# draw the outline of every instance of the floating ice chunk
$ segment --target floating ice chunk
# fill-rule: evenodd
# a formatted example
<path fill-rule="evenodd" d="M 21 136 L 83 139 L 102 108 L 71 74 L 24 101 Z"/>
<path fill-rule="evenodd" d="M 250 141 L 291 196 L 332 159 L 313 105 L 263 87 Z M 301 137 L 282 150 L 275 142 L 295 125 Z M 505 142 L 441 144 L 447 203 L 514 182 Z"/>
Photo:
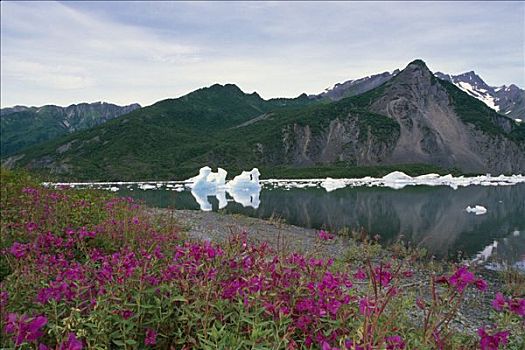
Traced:
<path fill-rule="evenodd" d="M 467 206 L 466 211 L 469 213 L 473 213 L 476 215 L 481 215 L 486 214 L 487 210 L 484 206 L 478 205 L 477 205 L 474 207 Z"/>
<path fill-rule="evenodd" d="M 260 174 L 259 170 L 257 168 L 253 168 L 250 172 L 246 171 L 242 171 L 242 173 L 226 184 L 227 188 L 256 188 L 260 189 L 261 187 L 259 178 Z"/>
<path fill-rule="evenodd" d="M 155 185 L 147 184 L 140 184 L 139 183 L 138 188 L 144 190 L 149 190 L 157 188 Z"/>
<path fill-rule="evenodd" d="M 212 172 L 208 175 L 207 180 L 210 183 L 214 183 L 217 187 L 224 186 L 227 174 L 227 171 L 221 168 L 218 168 L 217 174 Z"/>
<path fill-rule="evenodd" d="M 482 251 L 477 254 L 475 260 L 474 258 L 474 262 L 479 261 L 487 261 L 493 253 L 494 251 L 494 249 L 496 249 L 498 245 L 498 243 L 499 242 L 495 241 L 493 243 L 485 247 Z"/>
<path fill-rule="evenodd" d="M 260 204 L 260 200 L 259 197 L 261 189 L 260 179 L 259 181 L 260 173 L 257 168 L 254 168 L 250 171 L 244 171 L 226 184 L 226 188 L 228 193 L 233 199 L 236 202 L 241 204 L 245 207 L 250 206 L 257 209 Z"/>
<path fill-rule="evenodd" d="M 328 177 L 321 183 L 321 187 L 326 188 L 324 189 L 328 192 L 334 191 L 334 190 L 346 187 L 346 182 L 342 179 L 335 179 Z"/>
<path fill-rule="evenodd" d="M 389 187 L 395 189 L 401 189 L 408 185 L 412 185 L 416 183 L 416 180 L 410 176 L 402 172 L 398 171 L 394 171 L 386 175 L 382 178 L 383 184 L 385 187 Z"/>
<path fill-rule="evenodd" d="M 401 181 L 408 182 L 413 180 L 414 179 L 410 176 L 402 172 L 398 171 L 394 171 L 386 175 L 382 178 L 385 182 Z"/>
<path fill-rule="evenodd" d="M 440 177 L 440 175 L 439 174 L 431 173 L 430 174 L 426 174 L 422 175 L 416 177 L 416 179 L 421 180 L 425 180 L 436 179 Z"/>
<path fill-rule="evenodd" d="M 218 168 L 217 173 L 213 173 L 210 167 L 206 166 L 199 169 L 199 173 L 200 174 L 185 181 L 190 183 L 188 186 L 192 189 L 198 189 L 223 187 L 225 185 L 225 181 L 227 173 L 224 169 Z"/>

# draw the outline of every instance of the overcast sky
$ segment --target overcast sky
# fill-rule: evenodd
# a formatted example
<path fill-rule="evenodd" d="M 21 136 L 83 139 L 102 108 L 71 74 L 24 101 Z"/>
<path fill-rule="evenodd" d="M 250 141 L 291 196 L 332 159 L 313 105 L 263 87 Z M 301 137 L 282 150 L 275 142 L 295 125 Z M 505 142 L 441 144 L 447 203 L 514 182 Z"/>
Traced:
<path fill-rule="evenodd" d="M 454 74 L 474 70 L 490 85 L 515 84 L 525 87 L 525 2 L 291 2 L 287 3 L 239 2 L 15 2 L 1 1 L 1 106 L 54 104 L 65 105 L 81 102 L 106 101 L 121 104 L 136 102 L 147 105 L 168 97 L 178 97 L 198 88 L 216 83 L 235 83 L 246 92 L 257 91 L 263 98 L 296 96 L 302 93 L 318 93 L 338 82 L 404 67 L 415 58 L 422 58 L 432 70 Z"/>

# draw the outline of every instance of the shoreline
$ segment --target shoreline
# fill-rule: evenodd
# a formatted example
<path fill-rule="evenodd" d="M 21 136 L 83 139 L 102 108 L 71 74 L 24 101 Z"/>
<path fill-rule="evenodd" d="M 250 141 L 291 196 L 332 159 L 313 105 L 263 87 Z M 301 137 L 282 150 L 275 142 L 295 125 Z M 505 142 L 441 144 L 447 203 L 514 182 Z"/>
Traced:
<path fill-rule="evenodd" d="M 256 244 L 266 242 L 276 251 L 296 251 L 305 254 L 313 254 L 325 257 L 334 257 L 341 256 L 351 246 L 355 244 L 351 238 L 336 235 L 328 243 L 320 245 L 317 238 L 319 229 L 307 228 L 288 224 L 278 219 L 263 219 L 237 214 L 227 214 L 210 211 L 188 210 L 147 207 L 146 211 L 154 215 L 168 215 L 182 226 L 183 230 L 191 239 L 204 240 L 220 243 L 225 241 L 232 234 L 246 232 L 248 240 Z"/>
<path fill-rule="evenodd" d="M 146 214 L 161 217 L 169 216 L 171 220 L 181 225 L 181 229 L 189 239 L 197 241 L 208 241 L 221 244 L 225 242 L 230 235 L 245 232 L 249 243 L 261 244 L 265 242 L 278 253 L 284 254 L 295 252 L 314 257 L 328 259 L 332 258 L 342 264 L 353 265 L 362 260 L 359 254 L 364 254 L 364 244 L 357 241 L 350 237 L 334 234 L 332 240 L 321 242 L 318 237 L 318 230 L 291 225 L 278 220 L 254 218 L 240 214 L 227 214 L 216 212 L 145 207 Z M 464 303 L 456 315 L 457 319 L 452 325 L 459 332 L 474 332 L 490 319 L 490 308 L 485 307 L 493 300 L 495 293 L 500 290 L 504 283 L 498 272 L 482 268 L 476 272 L 489 282 L 489 287 L 483 294 L 472 290 L 466 294 Z M 415 263 L 412 267 L 414 274 L 410 289 L 415 290 L 424 290 L 430 286 L 430 276 L 442 274 L 445 270 L 450 270 L 455 263 L 447 260 L 428 259 Z M 394 255 L 390 248 L 376 245 L 376 249 L 370 259 L 378 262 Z M 353 260 L 350 251 L 357 254 Z M 359 284 L 354 285 L 359 288 Z"/>

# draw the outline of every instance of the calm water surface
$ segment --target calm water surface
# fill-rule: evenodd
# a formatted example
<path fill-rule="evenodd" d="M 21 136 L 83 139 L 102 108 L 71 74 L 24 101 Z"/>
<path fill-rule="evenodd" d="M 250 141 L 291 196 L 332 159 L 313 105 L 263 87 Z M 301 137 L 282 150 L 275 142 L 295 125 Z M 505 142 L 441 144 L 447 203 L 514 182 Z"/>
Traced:
<path fill-rule="evenodd" d="M 483 250 L 490 251 L 489 245 L 497 241 L 497 247 L 492 250 L 491 259 L 504 260 L 513 263 L 525 262 L 525 183 L 512 186 L 472 186 L 460 188 L 456 190 L 445 186 L 434 187 L 420 186 L 409 187 L 399 190 L 375 187 L 359 187 L 339 189 L 329 193 L 324 188 L 273 188 L 263 187 L 259 197 L 260 203 L 257 209 L 245 207 L 228 197 L 228 205 L 222 211 L 229 213 L 239 213 L 259 218 L 280 217 L 290 224 L 311 228 L 324 228 L 335 232 L 344 228 L 363 229 L 371 235 L 379 234 L 383 243 L 387 244 L 400 238 L 414 245 L 423 246 L 438 257 L 456 257 L 459 251 L 465 256 L 474 257 Z M 117 194 L 141 199 L 150 206 L 200 210 L 197 202 L 190 191 L 178 192 L 161 188 L 146 191 L 131 187 L 121 189 Z M 482 205 L 489 211 L 484 215 L 468 214 L 464 209 L 469 206 Z M 208 199 L 214 210 L 218 210 L 218 200 L 211 195 Z"/>

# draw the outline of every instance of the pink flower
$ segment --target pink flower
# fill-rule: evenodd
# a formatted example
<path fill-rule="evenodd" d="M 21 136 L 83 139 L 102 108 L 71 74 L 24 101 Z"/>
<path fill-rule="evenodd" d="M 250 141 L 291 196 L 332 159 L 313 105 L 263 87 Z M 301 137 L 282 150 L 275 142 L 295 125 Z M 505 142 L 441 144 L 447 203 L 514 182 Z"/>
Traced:
<path fill-rule="evenodd" d="M 24 257 L 27 253 L 29 249 L 29 244 L 22 244 L 18 242 L 14 242 L 9 251 L 15 258 L 20 259 Z"/>
<path fill-rule="evenodd" d="M 35 318 L 31 319 L 25 315 L 19 316 L 11 312 L 8 316 L 7 323 L 5 327 L 5 332 L 8 334 L 14 334 L 15 345 L 18 346 L 25 342 L 32 342 L 34 341 L 43 335 L 43 332 L 41 330 L 47 323 L 47 318 L 44 316 L 36 316 Z"/>
<path fill-rule="evenodd" d="M 37 229 L 37 224 L 33 222 L 29 222 L 26 224 L 26 228 L 28 232 L 31 232 Z"/>
<path fill-rule="evenodd" d="M 510 311 L 524 318 L 525 314 L 525 299 L 523 298 L 516 298 L 509 301 L 509 305 Z"/>
<path fill-rule="evenodd" d="M 484 292 L 485 291 L 487 290 L 488 285 L 486 281 L 480 278 L 481 279 L 477 279 L 474 283 L 477 289 Z"/>
<path fill-rule="evenodd" d="M 363 298 L 359 300 L 359 309 L 360 313 L 366 316 L 371 315 L 373 312 L 375 306 L 374 303 L 367 298 Z"/>
<path fill-rule="evenodd" d="M 413 272 L 412 270 L 408 270 L 403 272 L 404 277 L 408 278 L 412 277 L 414 273 Z"/>
<path fill-rule="evenodd" d="M 152 346 L 156 344 L 157 333 L 153 330 L 154 329 L 149 328 L 147 329 L 146 330 L 146 335 L 145 340 L 144 342 L 146 346 Z"/>
<path fill-rule="evenodd" d="M 397 335 L 396 336 L 392 336 L 384 338 L 387 344 L 386 350 L 401 350 L 405 349 L 405 343 L 401 337 Z"/>
<path fill-rule="evenodd" d="M 467 285 L 473 283 L 475 279 L 474 274 L 471 273 L 466 267 L 462 266 L 456 270 L 454 274 L 450 277 L 449 281 L 451 285 L 456 287 L 456 288 L 460 293 L 464 290 Z"/>
<path fill-rule="evenodd" d="M 81 341 L 77 339 L 77 338 L 75 334 L 76 333 L 70 332 L 66 341 L 61 343 L 59 349 L 60 350 L 81 350 L 83 349 L 83 345 Z"/>
<path fill-rule="evenodd" d="M 122 310 L 120 313 L 123 318 L 124 319 L 126 320 L 132 317 L 135 314 L 130 310 Z"/>
<path fill-rule="evenodd" d="M 367 275 L 365 271 L 361 268 L 360 267 L 354 275 L 354 279 L 355 278 L 359 280 L 365 280 L 367 277 Z"/>
<path fill-rule="evenodd" d="M 495 297 L 495 298 L 492 303 L 492 307 L 497 311 L 502 311 L 505 306 L 507 302 L 506 298 L 505 298 L 501 292 L 498 292 Z"/>
<path fill-rule="evenodd" d="M 356 342 L 353 341 L 349 339 L 346 339 L 344 343 L 346 349 L 349 350 L 365 350 L 365 348 L 361 346 Z"/>
<path fill-rule="evenodd" d="M 389 285 L 389 284 L 392 279 L 392 275 L 384 266 L 382 267 L 376 267 L 374 270 L 375 274 L 375 278 L 379 280 L 381 285 L 381 286 L 385 287 Z"/>
<path fill-rule="evenodd" d="M 322 241 L 331 240 L 335 237 L 333 235 L 328 232 L 324 230 L 320 230 L 318 235 L 319 239 L 324 240 Z"/>
<path fill-rule="evenodd" d="M 478 329 L 478 334 L 481 338 L 480 342 L 480 346 L 481 350 L 498 350 L 500 347 L 500 345 L 505 345 L 508 341 L 509 331 L 503 331 L 496 333 L 492 336 L 487 333 L 483 328 Z"/>

